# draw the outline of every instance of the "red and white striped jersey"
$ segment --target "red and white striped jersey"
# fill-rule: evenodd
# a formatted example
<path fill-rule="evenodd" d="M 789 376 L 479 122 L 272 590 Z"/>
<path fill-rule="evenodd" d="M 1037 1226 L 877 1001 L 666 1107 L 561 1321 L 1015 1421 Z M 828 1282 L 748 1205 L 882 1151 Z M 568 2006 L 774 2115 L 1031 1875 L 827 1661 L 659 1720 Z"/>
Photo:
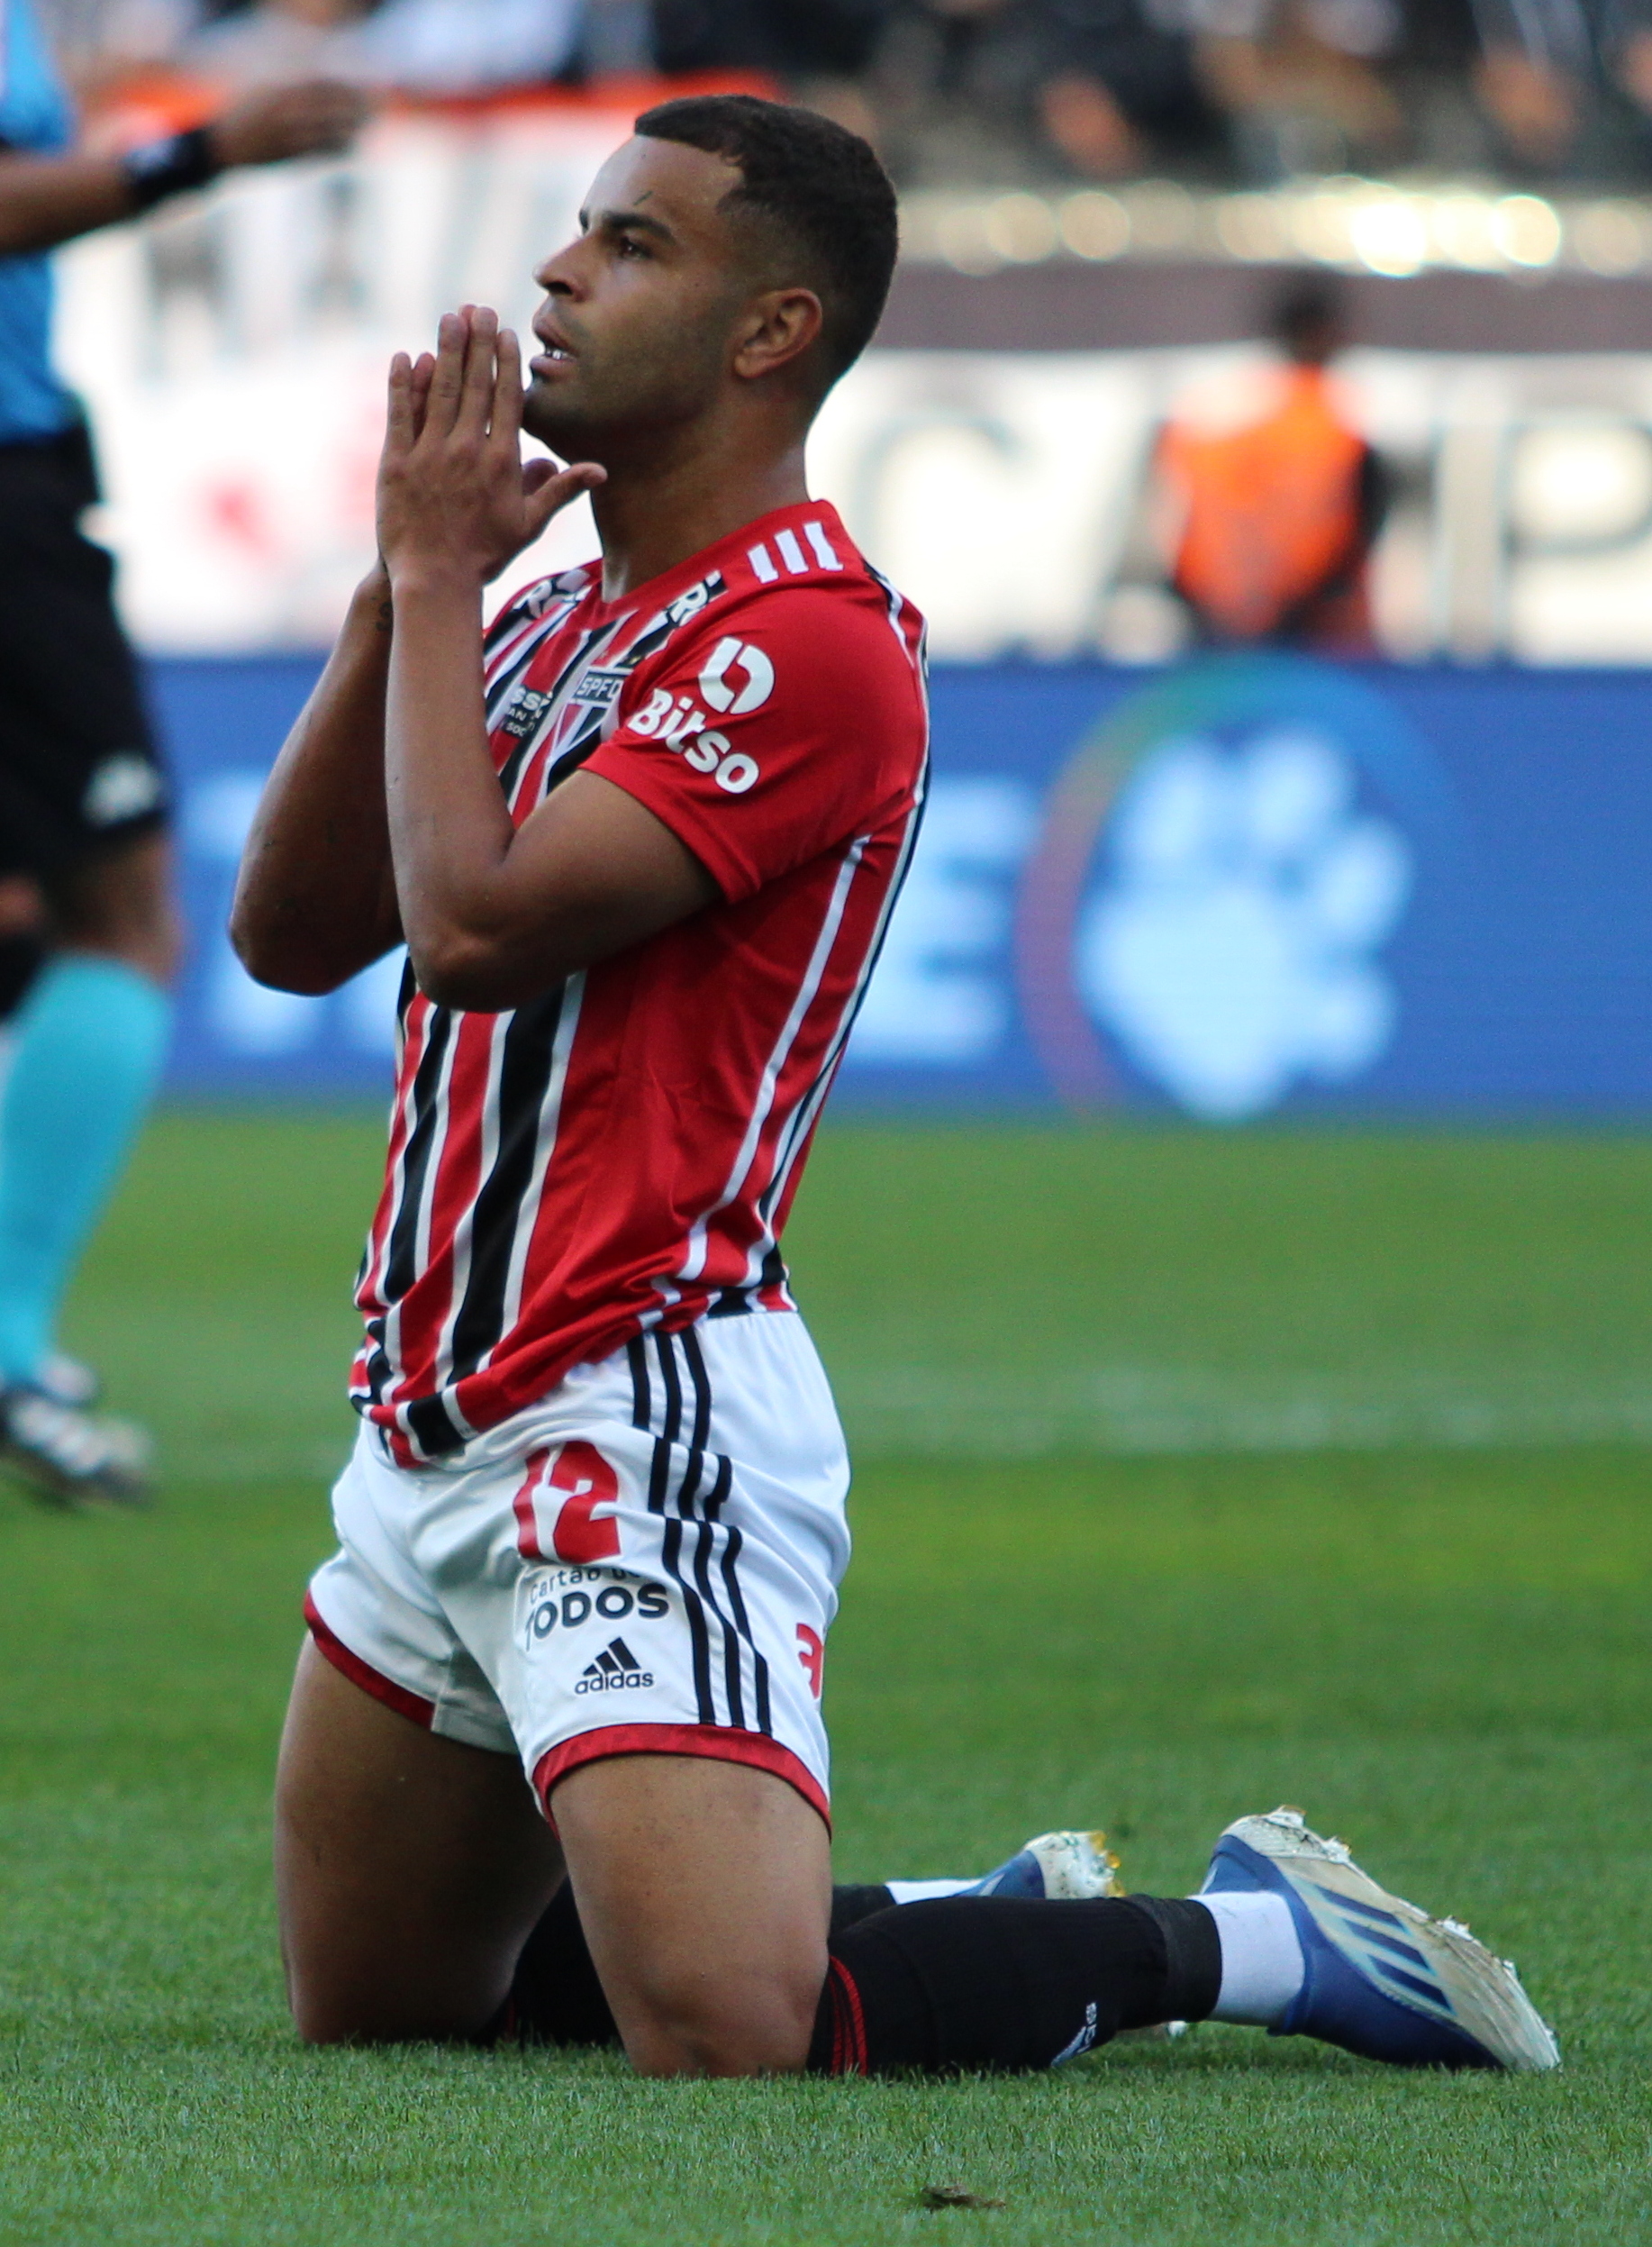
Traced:
<path fill-rule="evenodd" d="M 578 767 L 623 788 L 663 821 L 708 869 L 721 895 L 711 907 L 504 1014 L 446 1009 L 404 980 L 386 1178 L 367 1246 L 357 1297 L 367 1324 L 351 1391 L 405 1466 L 449 1454 L 547 1393 L 573 1364 L 602 1359 L 641 1332 L 739 1312 L 792 1309 L 779 1241 L 813 1130 L 876 958 L 915 839 L 928 757 L 921 619 L 855 551 L 831 507 L 812 503 L 767 514 L 620 601 L 604 602 L 595 566 L 531 586 L 497 617 L 484 641 L 487 725 L 499 781 L 518 825 Z"/>

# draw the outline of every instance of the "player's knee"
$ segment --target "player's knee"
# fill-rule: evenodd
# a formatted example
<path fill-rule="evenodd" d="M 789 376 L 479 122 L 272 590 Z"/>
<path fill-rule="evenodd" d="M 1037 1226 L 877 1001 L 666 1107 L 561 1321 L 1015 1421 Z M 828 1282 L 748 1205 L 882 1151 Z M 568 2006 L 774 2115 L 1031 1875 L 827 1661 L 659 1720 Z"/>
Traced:
<path fill-rule="evenodd" d="M 640 2073 L 660 2076 L 749 2076 L 798 2072 L 806 2065 L 819 1999 L 819 1978 L 790 1974 L 748 1978 L 707 1988 L 698 1977 L 657 1985 L 624 2024 L 624 2044 L 631 2063 Z"/>
<path fill-rule="evenodd" d="M 286 1978 L 289 2012 L 299 2038 L 307 2045 L 372 2045 L 421 2042 L 478 2043 L 491 2042 L 501 2025 L 501 2006 L 466 2002 L 450 1991 L 420 1989 L 406 1980 L 387 1979 L 372 1988 L 297 1971 L 289 1962 Z"/>

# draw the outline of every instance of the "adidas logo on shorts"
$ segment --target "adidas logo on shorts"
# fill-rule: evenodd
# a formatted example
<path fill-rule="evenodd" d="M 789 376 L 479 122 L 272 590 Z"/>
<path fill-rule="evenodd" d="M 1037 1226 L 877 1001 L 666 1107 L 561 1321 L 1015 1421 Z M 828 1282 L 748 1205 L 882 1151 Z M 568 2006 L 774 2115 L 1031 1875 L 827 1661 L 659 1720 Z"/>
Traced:
<path fill-rule="evenodd" d="M 616 1636 L 585 1669 L 573 1688 L 578 1694 L 651 1688 L 655 1684 L 654 1673 L 643 1669 L 622 1639 Z"/>

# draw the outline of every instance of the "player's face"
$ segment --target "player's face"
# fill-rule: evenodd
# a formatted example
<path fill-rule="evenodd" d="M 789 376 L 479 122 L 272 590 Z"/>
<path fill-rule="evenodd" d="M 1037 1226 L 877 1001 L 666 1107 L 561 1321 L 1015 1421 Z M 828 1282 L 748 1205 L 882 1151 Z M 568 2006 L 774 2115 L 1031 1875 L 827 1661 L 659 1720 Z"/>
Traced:
<path fill-rule="evenodd" d="M 611 157 L 595 181 L 577 240 L 540 266 L 534 277 L 548 294 L 532 323 L 541 350 L 531 360 L 523 423 L 530 432 L 565 458 L 595 458 L 693 421 L 706 412 L 727 381 L 736 323 L 753 289 L 733 231 L 717 206 L 740 178 L 736 168 L 717 157 L 669 142 L 638 137 Z"/>

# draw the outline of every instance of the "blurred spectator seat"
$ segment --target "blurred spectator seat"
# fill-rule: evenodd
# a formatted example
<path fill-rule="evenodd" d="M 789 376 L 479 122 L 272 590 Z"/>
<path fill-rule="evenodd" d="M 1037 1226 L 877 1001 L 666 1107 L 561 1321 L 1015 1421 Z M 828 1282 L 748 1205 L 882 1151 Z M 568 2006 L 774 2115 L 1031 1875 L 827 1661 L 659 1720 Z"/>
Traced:
<path fill-rule="evenodd" d="M 257 0 L 257 4 L 209 24 L 183 44 L 178 58 L 186 66 L 218 79 L 243 86 L 315 74 L 338 75 L 432 96 L 470 94 L 554 79 L 575 56 L 580 31 L 581 0 L 384 0 L 376 7 L 370 0 Z"/>

